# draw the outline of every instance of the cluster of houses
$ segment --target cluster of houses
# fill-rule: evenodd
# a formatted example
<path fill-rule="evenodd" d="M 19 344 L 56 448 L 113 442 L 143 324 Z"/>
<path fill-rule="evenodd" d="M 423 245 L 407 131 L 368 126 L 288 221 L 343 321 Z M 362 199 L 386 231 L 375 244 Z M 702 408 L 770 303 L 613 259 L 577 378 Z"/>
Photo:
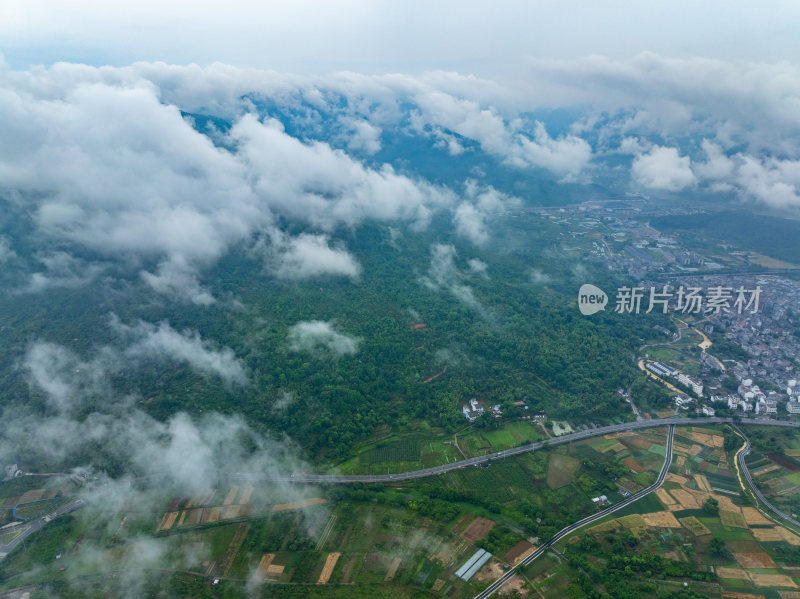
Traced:
<path fill-rule="evenodd" d="M 476 399 L 474 398 L 469 400 L 468 404 L 462 405 L 462 412 L 465 418 L 471 422 L 473 422 L 483 414 L 485 410 L 482 404 Z M 500 404 L 495 404 L 489 409 L 495 418 L 500 418 L 502 415 L 502 410 Z"/>
<path fill-rule="evenodd" d="M 664 378 L 676 380 L 683 385 L 691 389 L 694 393 L 700 397 L 703 395 L 703 383 L 696 379 L 661 362 L 654 361 L 647 363 L 646 368 L 655 375 Z"/>
<path fill-rule="evenodd" d="M 744 379 L 739 386 L 736 394 L 731 394 L 724 396 L 712 396 L 712 401 L 726 402 L 729 408 L 734 409 L 740 408 L 744 412 L 753 412 L 758 415 L 764 415 L 777 414 L 779 401 L 783 400 L 783 396 L 775 391 L 769 391 L 765 393 L 750 379 Z M 787 398 L 786 405 L 787 412 L 791 414 L 800 414 L 800 389 L 797 385 L 797 380 L 793 379 L 788 381 L 786 391 Z"/>

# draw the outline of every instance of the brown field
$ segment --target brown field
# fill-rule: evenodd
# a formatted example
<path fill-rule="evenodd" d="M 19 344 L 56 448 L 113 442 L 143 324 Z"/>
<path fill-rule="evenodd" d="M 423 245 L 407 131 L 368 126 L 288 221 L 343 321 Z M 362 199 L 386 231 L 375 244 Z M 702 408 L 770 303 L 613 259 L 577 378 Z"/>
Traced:
<path fill-rule="evenodd" d="M 275 553 L 268 553 L 263 555 L 260 561 L 259 565 L 257 569 L 257 573 L 262 577 L 266 577 L 270 574 L 269 569 L 275 557 Z"/>
<path fill-rule="evenodd" d="M 325 584 L 329 581 L 337 562 L 341 555 L 339 552 L 333 552 L 328 554 L 325 563 L 318 579 L 318 584 Z M 399 562 L 400 558 L 395 558 L 399 567 Z M 391 579 L 387 573 L 387 580 L 391 580 Z M 390 574 L 395 575 L 390 568 Z M 396 573 L 396 567 L 394 569 Z"/>
<path fill-rule="evenodd" d="M 272 511 L 283 511 L 297 509 L 326 503 L 326 499 L 322 498 L 310 498 L 306 499 L 284 504 L 277 504 L 272 507 Z"/>
<path fill-rule="evenodd" d="M 162 518 L 160 523 L 157 529 L 158 531 L 169 530 L 174 524 L 178 516 L 178 512 L 177 511 L 173 512 L 166 512 Z"/>
<path fill-rule="evenodd" d="M 770 464 L 750 473 L 757 477 L 779 469 L 779 466 L 775 464 Z"/>
<path fill-rule="evenodd" d="M 180 516 L 178 523 L 178 526 L 181 526 L 183 523 L 187 513 L 187 511 L 183 511 Z"/>
<path fill-rule="evenodd" d="M 784 452 L 787 456 L 792 457 L 800 457 L 800 449 L 785 449 Z"/>
<path fill-rule="evenodd" d="M 676 458 L 676 465 L 679 467 L 684 467 L 685 463 L 685 456 L 679 454 Z"/>
<path fill-rule="evenodd" d="M 702 445 L 719 448 L 723 447 L 724 439 L 721 435 L 714 435 L 701 432 L 691 432 L 685 435 L 685 436 Z"/>
<path fill-rule="evenodd" d="M 203 518 L 202 522 L 215 522 L 219 521 L 220 517 L 220 507 L 211 507 L 204 510 Z"/>
<path fill-rule="evenodd" d="M 675 489 L 671 491 L 672 496 L 677 500 L 684 509 L 700 509 L 702 502 L 699 502 L 697 497 L 684 489 Z"/>
<path fill-rule="evenodd" d="M 188 516 L 186 519 L 186 524 L 194 526 L 199 524 L 201 520 L 203 509 L 201 508 L 194 508 L 190 510 L 187 510 Z"/>
<path fill-rule="evenodd" d="M 791 269 L 798 268 L 798 266 L 788 262 L 757 253 L 752 252 L 748 254 L 748 259 L 752 262 L 766 268 L 770 268 Z"/>
<path fill-rule="evenodd" d="M 433 592 L 438 592 L 443 588 L 446 583 L 446 581 L 442 579 L 436 579 L 432 587 Z"/>
<path fill-rule="evenodd" d="M 646 470 L 632 457 L 628 457 L 622 462 L 625 466 L 638 473 L 644 472 Z"/>
<path fill-rule="evenodd" d="M 800 592 L 794 591 L 778 591 L 779 595 L 782 599 L 800 599 Z"/>
<path fill-rule="evenodd" d="M 16 503 L 24 503 L 41 500 L 46 490 L 42 489 L 35 489 L 24 492 L 18 499 Z"/>
<path fill-rule="evenodd" d="M 750 507 L 742 507 L 742 512 L 746 522 L 749 525 L 770 525 L 773 523 L 763 516 L 756 508 Z"/>
<path fill-rule="evenodd" d="M 689 447 L 680 443 L 677 442 L 673 442 L 673 452 L 679 454 L 687 454 L 688 456 L 689 451 Z"/>
<path fill-rule="evenodd" d="M 731 498 L 725 495 L 716 494 L 712 494 L 712 497 L 718 501 L 720 510 L 724 510 L 730 512 L 740 513 L 740 507 L 733 503 Z"/>
<path fill-rule="evenodd" d="M 483 517 L 478 516 L 474 521 L 473 520 L 460 536 L 470 541 L 474 542 L 484 538 L 495 525 L 495 522 Z"/>
<path fill-rule="evenodd" d="M 668 511 L 662 511 L 642 515 L 643 518 L 648 527 L 680 528 L 683 527 L 682 526 L 675 517 L 673 513 Z"/>
<path fill-rule="evenodd" d="M 504 561 L 510 564 L 515 565 L 533 551 L 535 550 L 535 547 L 527 541 L 522 540 L 515 545 L 503 556 Z"/>
<path fill-rule="evenodd" d="M 658 488 L 655 492 L 658 497 L 662 502 L 663 504 L 668 505 L 676 504 L 676 502 L 672 496 L 670 495 L 668 491 L 662 488 Z"/>
<path fill-rule="evenodd" d="M 690 449 L 689 451 L 690 455 L 695 456 L 696 456 L 701 452 L 703 448 L 702 446 L 697 444 L 693 444 Z"/>
<path fill-rule="evenodd" d="M 746 529 L 748 527 L 742 515 L 738 512 L 720 510 L 719 514 L 721 521 L 724 526 L 742 528 Z"/>
<path fill-rule="evenodd" d="M 236 496 L 239 490 L 239 486 L 235 485 L 234 484 L 228 492 L 224 501 L 223 500 L 223 505 L 229 505 L 233 503 Z"/>
<path fill-rule="evenodd" d="M 743 570 L 735 568 L 717 567 L 716 569 L 716 573 L 719 578 L 733 579 L 740 580 L 749 580 L 747 573 Z"/>
<path fill-rule="evenodd" d="M 389 582 L 393 580 L 399 568 L 402 561 L 402 557 L 394 557 L 392 562 L 384 579 L 384 582 Z"/>
<path fill-rule="evenodd" d="M 781 454 L 773 452 L 770 452 L 765 454 L 771 461 L 791 472 L 795 472 L 800 471 L 800 468 L 795 461 L 789 459 L 785 456 Z"/>
<path fill-rule="evenodd" d="M 254 490 L 254 486 L 246 486 L 239 500 L 238 504 L 248 504 Z"/>
<path fill-rule="evenodd" d="M 698 486 L 698 489 L 711 493 L 712 491 L 711 487 L 708 481 L 704 475 L 700 474 L 694 474 L 694 478 Z"/>
<path fill-rule="evenodd" d="M 734 552 L 734 557 L 739 564 L 744 568 L 777 568 L 777 566 L 770 556 L 764 552 L 744 553 L 738 553 Z"/>
<path fill-rule="evenodd" d="M 648 450 L 654 442 L 652 440 L 639 435 L 635 435 L 625 439 L 624 444 L 632 447 L 636 449 Z"/>
<path fill-rule="evenodd" d="M 773 542 L 782 541 L 783 538 L 778 529 L 773 527 L 771 528 L 762 528 L 752 529 L 752 533 L 755 538 L 760 541 L 765 542 Z"/>
<path fill-rule="evenodd" d="M 729 591 L 724 590 L 722 593 L 722 597 L 725 599 L 766 599 L 764 595 L 758 594 Z"/>
<path fill-rule="evenodd" d="M 685 485 L 688 481 L 686 477 L 674 474 L 670 472 L 667 475 L 665 479 L 667 481 L 677 483 L 681 485 Z"/>
<path fill-rule="evenodd" d="M 224 520 L 239 517 L 247 513 L 248 506 L 232 505 L 228 505 L 226 506 L 221 506 L 219 509 L 219 518 Z"/>
<path fill-rule="evenodd" d="M 695 536 L 700 536 L 710 534 L 710 530 L 701 522 L 694 516 L 682 518 L 678 521 L 688 530 Z"/>
<path fill-rule="evenodd" d="M 776 527 L 764 528 L 753 528 L 751 531 L 755 538 L 763 542 L 772 542 L 785 541 L 794 546 L 800 545 L 800 537 L 799 537 L 790 531 L 780 526 L 774 526 Z"/>
<path fill-rule="evenodd" d="M 785 541 L 794 546 L 800 546 L 800 537 L 785 528 L 781 527 L 779 529 Z"/>
<path fill-rule="evenodd" d="M 798 586 L 790 577 L 782 574 L 761 574 L 749 572 L 748 574 L 753 583 L 758 586 L 781 587 L 797 588 Z"/>

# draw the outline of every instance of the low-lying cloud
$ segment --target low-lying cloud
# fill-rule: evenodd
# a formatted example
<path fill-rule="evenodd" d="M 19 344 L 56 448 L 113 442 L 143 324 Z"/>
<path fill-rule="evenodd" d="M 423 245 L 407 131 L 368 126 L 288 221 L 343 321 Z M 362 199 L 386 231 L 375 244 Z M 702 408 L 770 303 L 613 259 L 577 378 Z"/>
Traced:
<path fill-rule="evenodd" d="M 338 357 L 357 354 L 359 343 L 358 339 L 336 331 L 332 323 L 318 320 L 312 321 L 302 321 L 289 328 L 288 339 L 289 346 L 293 351 L 318 353 L 327 352 Z"/>

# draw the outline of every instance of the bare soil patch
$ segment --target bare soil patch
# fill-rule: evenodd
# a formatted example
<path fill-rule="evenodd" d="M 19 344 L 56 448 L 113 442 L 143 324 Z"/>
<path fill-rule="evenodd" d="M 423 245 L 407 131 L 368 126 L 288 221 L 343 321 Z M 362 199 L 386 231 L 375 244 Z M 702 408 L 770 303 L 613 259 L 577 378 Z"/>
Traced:
<path fill-rule="evenodd" d="M 627 457 L 623 462 L 625 466 L 634 471 L 638 473 L 644 472 L 646 470 L 632 457 Z"/>
<path fill-rule="evenodd" d="M 777 568 L 777 566 L 770 556 L 763 552 L 755 552 L 753 553 L 734 553 L 734 557 L 739 564 L 744 568 Z"/>
<path fill-rule="evenodd" d="M 519 561 L 520 561 L 535 549 L 533 545 L 527 541 L 522 540 L 515 545 L 504 555 L 503 559 L 508 563 L 514 565 Z"/>
<path fill-rule="evenodd" d="M 326 584 L 329 580 L 332 574 L 337 562 L 341 555 L 341 553 L 337 552 L 329 553 L 327 557 L 321 573 L 318 579 L 318 584 Z"/>
<path fill-rule="evenodd" d="M 470 541 L 474 542 L 484 538 L 495 525 L 495 522 L 483 517 L 476 517 L 464 531 L 461 535 L 464 538 Z"/>
<path fill-rule="evenodd" d="M 770 525 L 773 523 L 762 515 L 756 508 L 752 507 L 742 507 L 742 513 L 748 525 Z"/>
<path fill-rule="evenodd" d="M 740 580 L 749 580 L 747 573 L 743 570 L 735 568 L 721 567 L 716 567 L 716 573 L 719 578 L 733 579 Z"/>
<path fill-rule="evenodd" d="M 672 512 L 664 511 L 645 514 L 641 514 L 648 527 L 680 528 L 683 526 L 678 521 Z"/>

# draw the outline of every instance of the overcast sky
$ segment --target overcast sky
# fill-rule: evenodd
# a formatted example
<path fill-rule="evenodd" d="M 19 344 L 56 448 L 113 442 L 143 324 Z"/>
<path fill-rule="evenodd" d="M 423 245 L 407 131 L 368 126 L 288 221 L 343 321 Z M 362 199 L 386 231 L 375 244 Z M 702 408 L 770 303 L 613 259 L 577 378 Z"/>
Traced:
<path fill-rule="evenodd" d="M 499 78 L 511 75 L 523 65 L 525 58 L 571 58 L 596 54 L 622 59 L 648 50 L 669 57 L 699 56 L 737 61 L 795 61 L 800 54 L 800 1 L 776 0 L 765 5 L 747 0 L 652 0 L 636 2 L 613 0 L 494 0 L 486 3 L 467 0 L 420 1 L 416 0 L 272 1 L 222 0 L 156 0 L 1 0 L 0 5 L 0 52 L 14 69 L 62 61 L 121 66 L 140 60 L 184 64 L 194 62 L 204 65 L 218 60 L 233 65 L 317 75 L 346 69 L 371 74 L 390 72 L 418 73 L 436 68 Z"/>

